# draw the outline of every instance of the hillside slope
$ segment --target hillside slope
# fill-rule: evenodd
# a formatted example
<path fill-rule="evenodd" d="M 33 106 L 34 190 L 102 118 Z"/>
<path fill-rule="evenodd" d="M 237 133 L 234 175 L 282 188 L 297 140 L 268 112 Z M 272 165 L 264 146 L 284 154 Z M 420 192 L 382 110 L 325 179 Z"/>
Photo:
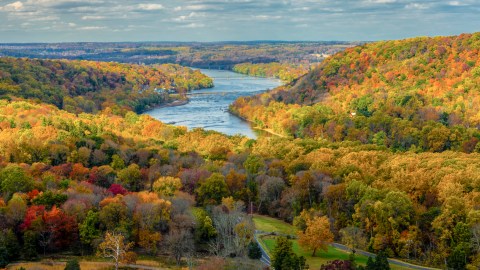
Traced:
<path fill-rule="evenodd" d="M 440 151 L 448 149 L 461 149 L 462 144 L 473 139 L 474 131 L 468 132 L 469 128 L 480 127 L 480 33 L 476 33 L 450 37 L 416 38 L 398 41 L 389 41 L 373 43 L 349 49 L 339 53 L 321 63 L 318 67 L 292 84 L 251 98 L 238 99 L 232 108 L 234 112 L 256 123 L 259 127 L 271 129 L 278 133 L 299 137 L 327 138 L 334 141 L 349 140 L 373 143 L 376 136 L 381 145 L 406 149 L 414 145 L 420 146 L 426 150 Z M 421 137 L 427 137 L 433 129 L 446 140 L 439 142 L 422 142 Z M 476 144 L 475 140 L 470 142 L 469 150 Z M 409 138 L 405 138 L 407 132 Z"/>
<path fill-rule="evenodd" d="M 133 110 L 140 112 L 152 106 L 168 101 L 169 97 L 154 90 L 158 88 L 170 88 L 174 85 L 180 92 L 184 91 L 214 86 L 212 80 L 198 71 L 176 65 L 143 66 L 137 65 L 101 62 L 58 60 L 46 60 L 15 58 L 0 58 L 0 97 L 19 97 L 27 99 L 34 99 L 55 105 L 60 108 L 72 112 L 95 112 L 109 107 L 119 110 Z"/>

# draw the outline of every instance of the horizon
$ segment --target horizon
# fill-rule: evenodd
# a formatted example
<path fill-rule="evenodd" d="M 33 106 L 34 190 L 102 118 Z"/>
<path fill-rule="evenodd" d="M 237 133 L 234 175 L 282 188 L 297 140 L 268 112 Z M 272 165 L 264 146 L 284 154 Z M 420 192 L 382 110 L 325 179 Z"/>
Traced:
<path fill-rule="evenodd" d="M 290 0 L 281 1 L 269 0 L 188 0 L 176 1 L 172 0 L 131 2 L 126 0 L 88 0 L 84 1 L 68 0 L 0 0 L 0 43 L 63 43 L 96 42 L 114 43 L 129 42 L 189 42 L 210 43 L 229 41 L 245 42 L 258 40 L 304 42 L 335 41 L 367 41 L 394 40 L 422 36 L 448 36 L 480 31 L 479 1 L 473 0 L 456 1 L 442 0 L 417 1 L 413 0 L 344 0 L 340 1 Z"/>

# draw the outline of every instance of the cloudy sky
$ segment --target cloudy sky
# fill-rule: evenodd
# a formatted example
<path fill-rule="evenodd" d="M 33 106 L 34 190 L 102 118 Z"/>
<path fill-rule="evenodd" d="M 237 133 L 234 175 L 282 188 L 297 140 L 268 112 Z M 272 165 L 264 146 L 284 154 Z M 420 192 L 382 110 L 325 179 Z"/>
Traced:
<path fill-rule="evenodd" d="M 395 39 L 416 36 L 450 35 L 468 32 L 480 31 L 480 0 L 284 0 L 92 0 L 0 0 L 0 42 L 57 42 L 80 41 L 209 41 L 232 40 L 372 40 Z"/>

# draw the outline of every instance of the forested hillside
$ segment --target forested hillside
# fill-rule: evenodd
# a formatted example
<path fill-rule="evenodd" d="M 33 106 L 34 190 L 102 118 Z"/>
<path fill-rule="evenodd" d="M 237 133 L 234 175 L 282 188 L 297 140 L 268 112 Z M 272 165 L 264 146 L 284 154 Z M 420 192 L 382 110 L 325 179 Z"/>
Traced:
<path fill-rule="evenodd" d="M 244 63 L 235 65 L 232 70 L 235 72 L 252 76 L 273 78 L 277 78 L 281 80 L 286 83 L 289 83 L 298 78 L 304 75 L 308 72 L 309 68 L 309 64 L 299 64 L 285 63 L 273 62 L 271 63 L 261 63 L 257 64 L 249 63 Z"/>
<path fill-rule="evenodd" d="M 37 100 L 55 105 L 60 108 L 72 112 L 96 112 L 109 107 L 114 110 L 125 113 L 128 109 L 140 112 L 151 107 L 169 101 L 169 95 L 162 92 L 161 88 L 169 89 L 174 88 L 179 92 L 214 86 L 212 80 L 198 71 L 176 65 L 141 66 L 137 65 L 101 62 L 57 60 L 45 60 L 10 58 L 0 58 L 0 97 L 19 97 Z"/>
<path fill-rule="evenodd" d="M 257 141 L 238 136 L 230 137 L 200 129 L 188 132 L 184 129 L 163 124 L 146 115 L 139 116 L 131 112 L 122 117 L 111 115 L 72 114 L 48 105 L 0 101 L 0 185 L 1 189 L 0 210 L 0 261 L 35 258 L 44 253 L 94 254 L 106 232 L 122 232 L 127 242 L 133 242 L 132 251 L 141 254 L 167 254 L 180 260 L 195 249 L 221 256 L 246 256 L 247 248 L 253 236 L 252 224 L 242 211 L 245 205 L 252 205 L 255 211 L 294 222 L 300 230 L 309 219 L 319 215 L 329 217 L 336 241 L 347 242 L 349 233 L 354 233 L 358 240 L 356 247 L 376 251 L 385 250 L 390 256 L 408 259 L 434 266 L 465 267 L 467 263 L 474 269 L 479 266 L 479 230 L 480 170 L 479 155 L 453 152 L 433 153 L 394 153 L 379 146 L 345 142 L 333 144 L 309 139 L 262 138 Z"/>
<path fill-rule="evenodd" d="M 480 33 L 449 37 L 418 38 L 396 41 L 376 42 L 348 49 L 327 59 L 293 85 L 281 87 L 270 92 L 237 100 L 233 107 L 232 111 L 252 121 L 260 128 L 269 129 L 286 136 L 297 137 L 325 138 L 331 141 L 359 141 L 363 143 L 373 143 L 401 150 L 414 148 L 425 151 L 442 151 L 450 149 L 473 152 L 480 136 L 477 129 L 480 125 Z"/>

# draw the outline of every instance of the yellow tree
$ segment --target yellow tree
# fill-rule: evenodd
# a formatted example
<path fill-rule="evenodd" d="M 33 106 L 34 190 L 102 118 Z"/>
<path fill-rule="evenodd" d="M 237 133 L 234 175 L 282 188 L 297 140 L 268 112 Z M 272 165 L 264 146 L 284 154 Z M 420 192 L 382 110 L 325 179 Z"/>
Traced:
<path fill-rule="evenodd" d="M 133 247 L 134 243 L 129 243 L 125 244 L 125 238 L 122 234 L 106 232 L 104 240 L 99 246 L 98 254 L 106 258 L 110 258 L 114 259 L 115 263 L 115 269 L 118 270 L 119 263 L 125 256 L 129 250 Z"/>
<path fill-rule="evenodd" d="M 317 249 L 328 251 L 328 245 L 333 242 L 334 238 L 333 234 L 330 230 L 330 224 L 328 218 L 324 216 L 320 217 L 316 217 L 313 219 L 307 221 L 307 227 L 304 233 L 303 231 L 298 232 L 299 242 L 300 246 L 305 249 L 313 250 L 312 256 L 314 256 Z"/>

